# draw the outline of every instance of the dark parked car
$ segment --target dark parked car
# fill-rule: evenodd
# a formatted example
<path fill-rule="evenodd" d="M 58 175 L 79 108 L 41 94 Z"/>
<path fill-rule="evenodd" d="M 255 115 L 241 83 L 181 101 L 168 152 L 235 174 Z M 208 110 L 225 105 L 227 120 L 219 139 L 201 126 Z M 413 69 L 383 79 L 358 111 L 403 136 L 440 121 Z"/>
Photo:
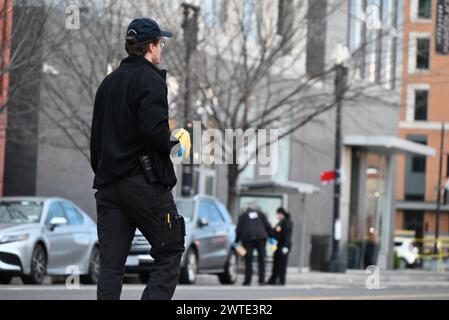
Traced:
<path fill-rule="evenodd" d="M 192 198 L 180 198 L 175 200 L 179 213 L 184 216 L 186 223 L 186 249 L 183 255 L 180 282 L 187 284 L 194 284 L 198 274 L 216 274 L 222 284 L 234 284 L 237 280 L 239 258 L 232 246 L 235 241 L 235 226 L 228 211 L 224 205 L 214 197 L 198 195 Z M 141 281 L 145 283 L 148 279 L 148 266 L 154 260 L 149 254 L 151 247 L 139 231 L 137 230 L 126 265 L 126 272 L 139 274 Z"/>

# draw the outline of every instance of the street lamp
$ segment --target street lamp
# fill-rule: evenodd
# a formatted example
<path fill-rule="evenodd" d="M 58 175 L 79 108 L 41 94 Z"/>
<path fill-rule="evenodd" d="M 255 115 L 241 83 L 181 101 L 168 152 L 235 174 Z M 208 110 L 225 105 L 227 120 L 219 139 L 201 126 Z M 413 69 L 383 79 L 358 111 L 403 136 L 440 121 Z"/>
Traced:
<path fill-rule="evenodd" d="M 348 69 L 345 64 L 349 57 L 349 49 L 339 44 L 334 52 L 335 65 L 334 68 L 336 73 L 335 80 L 335 86 L 336 118 L 335 145 L 335 158 L 334 165 L 335 177 L 334 192 L 333 215 L 333 229 L 332 254 L 329 266 L 329 272 L 344 273 L 346 270 L 346 263 L 341 258 L 339 250 L 339 247 L 342 234 L 342 226 L 340 218 L 341 178 L 341 145 L 342 141 L 341 137 L 342 117 L 342 103 L 347 90 L 348 74 Z"/>
<path fill-rule="evenodd" d="M 189 119 L 189 115 L 192 107 L 192 67 L 193 69 L 192 58 L 196 50 L 198 39 L 198 20 L 200 11 L 200 7 L 187 3 L 182 3 L 181 5 L 183 9 L 183 19 L 182 26 L 184 33 L 184 42 L 186 51 L 185 62 L 185 72 L 184 95 L 184 105 L 181 116 L 182 118 L 181 123 L 182 127 L 186 127 L 192 137 L 193 135 L 193 127 L 191 121 L 194 119 Z M 181 192 L 182 196 L 188 197 L 193 195 L 193 173 L 192 152 L 189 159 L 189 163 L 182 165 L 182 188 Z"/>

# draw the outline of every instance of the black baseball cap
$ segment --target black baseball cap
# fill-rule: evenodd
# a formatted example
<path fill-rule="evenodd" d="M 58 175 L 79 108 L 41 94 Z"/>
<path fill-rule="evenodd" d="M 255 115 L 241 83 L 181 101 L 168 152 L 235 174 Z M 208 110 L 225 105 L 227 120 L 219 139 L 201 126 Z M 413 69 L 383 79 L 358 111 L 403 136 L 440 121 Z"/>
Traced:
<path fill-rule="evenodd" d="M 139 19 L 132 20 L 127 29 L 127 36 L 134 36 L 137 40 L 137 44 L 147 42 L 154 39 L 158 37 L 165 37 L 169 38 L 173 36 L 172 32 L 161 30 L 158 24 L 154 20 L 147 18 L 139 18 Z"/>

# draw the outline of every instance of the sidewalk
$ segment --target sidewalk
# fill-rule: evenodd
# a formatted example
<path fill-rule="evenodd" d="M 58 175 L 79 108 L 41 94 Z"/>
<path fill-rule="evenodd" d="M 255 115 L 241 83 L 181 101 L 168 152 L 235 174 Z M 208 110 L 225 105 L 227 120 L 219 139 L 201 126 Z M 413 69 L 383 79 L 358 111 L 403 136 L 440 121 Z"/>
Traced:
<path fill-rule="evenodd" d="M 373 274 L 367 273 L 363 270 L 347 270 L 345 274 L 340 274 L 310 271 L 299 272 L 297 267 L 292 267 L 288 269 L 287 278 L 287 287 L 322 288 L 332 288 L 336 289 L 343 288 L 366 288 L 367 279 Z M 380 275 L 379 284 L 380 288 L 385 288 L 426 287 L 447 287 L 449 293 L 449 272 L 444 273 L 440 273 L 422 270 L 406 269 L 408 270 L 380 270 Z M 213 275 L 204 275 L 202 274 L 198 276 L 197 286 L 220 286 L 217 277 Z M 258 277 L 256 268 L 253 274 L 253 285 L 257 286 Z M 241 272 L 236 285 L 241 285 L 243 281 L 243 275 Z M 269 277 L 271 269 L 267 269 L 266 279 Z"/>
<path fill-rule="evenodd" d="M 350 287 L 357 288 L 366 288 L 366 282 L 371 273 L 367 273 L 363 270 L 348 270 L 343 274 L 329 273 L 313 271 L 307 271 L 299 272 L 297 267 L 289 267 L 287 274 L 287 287 L 292 287 L 305 286 L 303 287 L 340 288 Z M 449 293 L 449 272 L 441 273 L 430 271 L 411 269 L 405 270 L 380 270 L 380 287 L 447 287 Z M 202 286 L 220 286 L 217 276 L 200 274 L 198 277 L 197 285 Z M 132 277 L 128 277 L 126 283 L 137 284 L 141 284 L 137 277 Z M 65 284 L 64 278 L 55 278 L 53 284 Z M 257 271 L 255 268 L 253 276 L 253 284 L 257 286 Z M 13 279 L 12 284 L 16 285 L 21 284 L 21 280 L 17 277 Z M 236 285 L 241 285 L 243 281 L 243 274 L 240 274 Z M 45 284 L 51 284 L 50 278 L 46 278 Z M 266 277 L 269 277 L 271 270 L 267 268 L 267 272 Z"/>
<path fill-rule="evenodd" d="M 299 272 L 297 268 L 289 268 L 288 271 L 287 280 L 289 285 L 326 285 L 349 286 L 365 286 L 365 283 L 372 273 L 364 270 L 348 270 L 343 274 L 328 273 L 311 271 Z M 449 272 L 439 273 L 430 271 L 409 269 L 411 270 L 380 270 L 379 273 L 381 286 L 396 286 L 400 287 L 405 286 L 448 286 L 449 289 Z"/>

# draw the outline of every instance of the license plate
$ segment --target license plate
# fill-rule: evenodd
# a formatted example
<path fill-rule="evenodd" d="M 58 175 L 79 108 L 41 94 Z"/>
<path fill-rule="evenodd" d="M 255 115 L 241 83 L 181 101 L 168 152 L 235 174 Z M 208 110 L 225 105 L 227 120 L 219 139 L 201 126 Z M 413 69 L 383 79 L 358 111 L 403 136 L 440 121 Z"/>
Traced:
<path fill-rule="evenodd" d="M 139 260 L 137 256 L 128 256 L 126 262 L 126 266 L 138 266 L 139 264 Z"/>

